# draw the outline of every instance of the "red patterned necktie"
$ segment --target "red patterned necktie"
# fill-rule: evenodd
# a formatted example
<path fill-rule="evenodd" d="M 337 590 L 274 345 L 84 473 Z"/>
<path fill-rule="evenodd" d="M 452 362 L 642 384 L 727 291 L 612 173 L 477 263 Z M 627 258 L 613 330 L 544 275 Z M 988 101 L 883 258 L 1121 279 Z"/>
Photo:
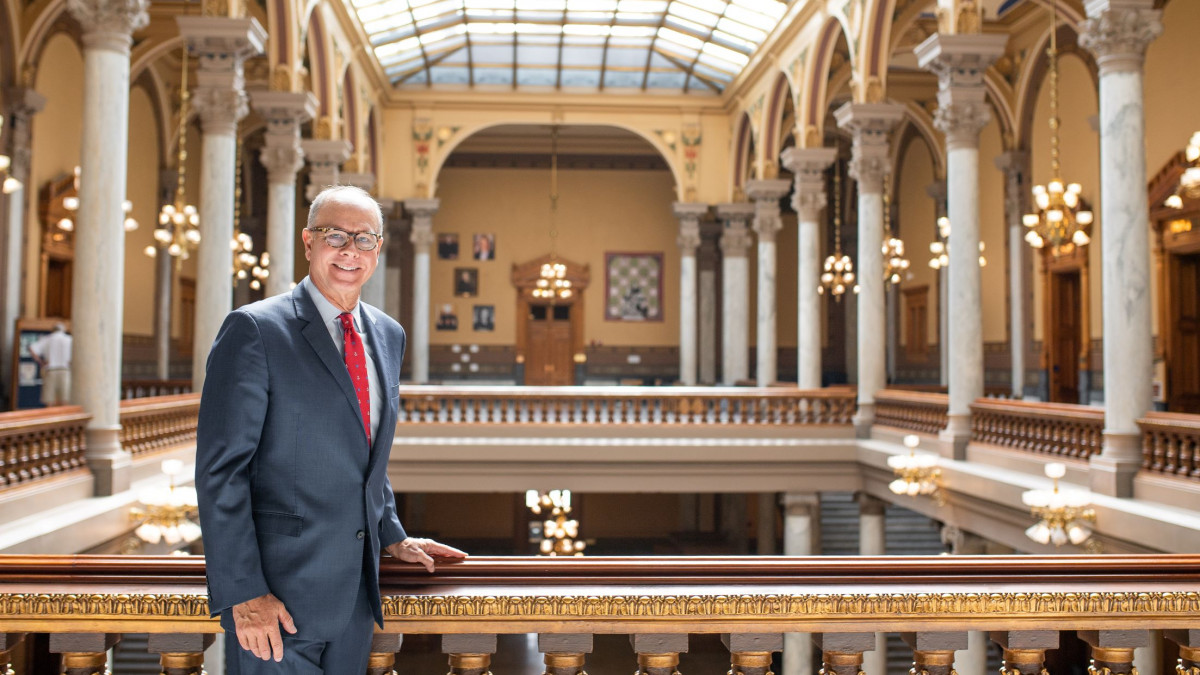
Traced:
<path fill-rule="evenodd" d="M 370 425 L 370 396 L 365 354 L 363 342 L 353 326 L 353 316 L 349 313 L 342 313 L 338 317 L 342 325 L 345 363 L 355 389 L 363 421 L 367 442 L 369 448 L 371 442 Z"/>

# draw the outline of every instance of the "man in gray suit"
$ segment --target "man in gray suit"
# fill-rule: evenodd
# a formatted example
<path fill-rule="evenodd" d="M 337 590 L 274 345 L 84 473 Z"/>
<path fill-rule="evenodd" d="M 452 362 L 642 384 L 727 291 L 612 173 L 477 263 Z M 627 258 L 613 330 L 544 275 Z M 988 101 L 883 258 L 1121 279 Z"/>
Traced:
<path fill-rule="evenodd" d="M 406 336 L 399 323 L 359 299 L 362 287 L 376 268 L 382 236 L 382 216 L 378 204 L 362 189 L 341 186 L 326 189 L 313 202 L 302 238 L 311 272 L 293 291 L 237 309 L 227 316 L 209 355 L 199 417 L 196 480 L 207 563 L 210 608 L 226 630 L 227 673 L 236 674 L 267 673 L 356 675 L 365 672 L 374 623 L 383 626 L 378 576 L 381 549 L 398 558 L 434 569 L 433 557 L 462 558 L 466 553 L 427 539 L 408 537 L 399 521 L 386 467 L 397 420 L 399 376 Z"/>

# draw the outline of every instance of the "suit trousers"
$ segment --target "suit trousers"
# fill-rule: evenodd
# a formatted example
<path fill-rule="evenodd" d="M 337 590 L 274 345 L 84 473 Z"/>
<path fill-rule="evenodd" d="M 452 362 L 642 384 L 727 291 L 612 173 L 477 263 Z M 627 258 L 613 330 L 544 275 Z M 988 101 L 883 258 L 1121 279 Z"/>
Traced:
<path fill-rule="evenodd" d="M 365 675 L 374 631 L 374 621 L 368 595 L 366 574 L 359 585 L 358 596 L 351 619 L 345 630 L 336 640 L 327 642 L 298 639 L 281 630 L 284 654 L 283 661 L 276 663 L 273 658 L 262 660 L 249 651 L 242 649 L 233 630 L 225 632 L 226 675 Z"/>

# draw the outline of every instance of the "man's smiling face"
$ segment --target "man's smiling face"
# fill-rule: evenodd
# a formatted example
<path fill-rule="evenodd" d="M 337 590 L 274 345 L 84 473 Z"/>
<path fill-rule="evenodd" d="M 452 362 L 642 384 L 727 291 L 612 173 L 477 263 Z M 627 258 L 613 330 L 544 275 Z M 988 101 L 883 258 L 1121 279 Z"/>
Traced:
<path fill-rule="evenodd" d="M 379 255 L 379 246 L 370 251 L 359 250 L 352 241 L 337 250 L 326 243 L 323 234 L 306 229 L 302 233 L 306 257 L 310 263 L 309 277 L 319 291 L 336 306 L 348 312 L 357 303 L 363 286 L 375 270 Z M 365 199 L 347 192 L 330 196 L 317 214 L 313 228 L 333 227 L 347 232 L 351 237 L 364 231 L 379 234 L 378 211 L 374 204 L 365 203 Z"/>

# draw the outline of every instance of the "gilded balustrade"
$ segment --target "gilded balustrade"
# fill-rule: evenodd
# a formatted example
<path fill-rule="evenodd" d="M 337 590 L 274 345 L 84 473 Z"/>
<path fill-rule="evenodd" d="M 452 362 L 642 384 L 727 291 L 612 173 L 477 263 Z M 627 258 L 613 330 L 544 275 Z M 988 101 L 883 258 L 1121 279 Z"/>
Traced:
<path fill-rule="evenodd" d="M 1143 469 L 1156 473 L 1192 479 L 1200 478 L 1200 415 L 1173 413 L 1153 412 L 1137 421 L 1143 432 Z"/>
<path fill-rule="evenodd" d="M 367 672 L 371 675 L 391 674 L 402 634 L 438 633 L 452 674 L 479 675 L 489 672 L 499 634 L 536 633 L 548 675 L 581 675 L 595 634 L 628 634 L 631 638 L 630 666 L 644 675 L 674 675 L 691 633 L 720 634 L 729 652 L 730 671 L 744 675 L 765 675 L 787 632 L 809 634 L 821 652 L 824 675 L 858 675 L 864 652 L 875 649 L 874 631 L 898 632 L 913 651 L 914 673 L 949 675 L 956 649 L 966 648 L 966 630 L 984 631 L 1005 650 L 1004 675 L 1038 675 L 1047 651 L 1059 647 L 1059 631 L 1075 631 L 1090 647 L 1094 675 L 1132 674 L 1133 648 L 1146 646 L 1154 629 L 1179 645 L 1180 667 L 1187 673 L 1200 660 L 1200 555 L 1113 556 L 740 558 L 736 557 L 643 558 L 479 558 L 441 566 L 433 576 L 414 566 L 385 561 L 381 572 L 387 632 L 376 633 Z M 123 633 L 150 633 L 150 652 L 159 653 L 164 672 L 176 675 L 200 673 L 204 649 L 220 626 L 207 616 L 203 558 L 56 556 L 6 556 L 0 559 L 0 668 L 6 668 L 19 641 L 31 633 L 50 633 L 50 651 L 61 654 L 67 673 L 91 673 Z"/>
<path fill-rule="evenodd" d="M 818 390 L 691 387 L 516 387 L 462 386 L 447 387 L 403 386 L 399 388 L 400 399 L 399 424 L 550 424 L 565 425 L 588 424 L 727 425 L 849 425 L 855 410 L 854 391 L 844 388 Z"/>
<path fill-rule="evenodd" d="M 989 399 L 978 399 L 972 405 L 972 441 L 1007 447 L 1027 452 L 1086 460 L 1101 451 L 1103 440 L 1104 412 L 1102 408 L 1080 405 Z"/>
<path fill-rule="evenodd" d="M 195 441 L 200 401 L 200 394 L 180 394 L 169 396 L 123 400 L 120 405 L 120 439 L 123 448 L 135 456 L 163 448 Z"/>
<path fill-rule="evenodd" d="M 945 428 L 948 422 L 949 395 L 942 393 L 910 391 L 890 389 L 875 393 L 875 424 L 897 428 L 919 433 L 936 434 Z"/>
<path fill-rule="evenodd" d="M 0 487 L 11 487 L 62 474 L 84 466 L 85 428 L 91 417 L 76 405 L 32 410 L 0 413 Z"/>

